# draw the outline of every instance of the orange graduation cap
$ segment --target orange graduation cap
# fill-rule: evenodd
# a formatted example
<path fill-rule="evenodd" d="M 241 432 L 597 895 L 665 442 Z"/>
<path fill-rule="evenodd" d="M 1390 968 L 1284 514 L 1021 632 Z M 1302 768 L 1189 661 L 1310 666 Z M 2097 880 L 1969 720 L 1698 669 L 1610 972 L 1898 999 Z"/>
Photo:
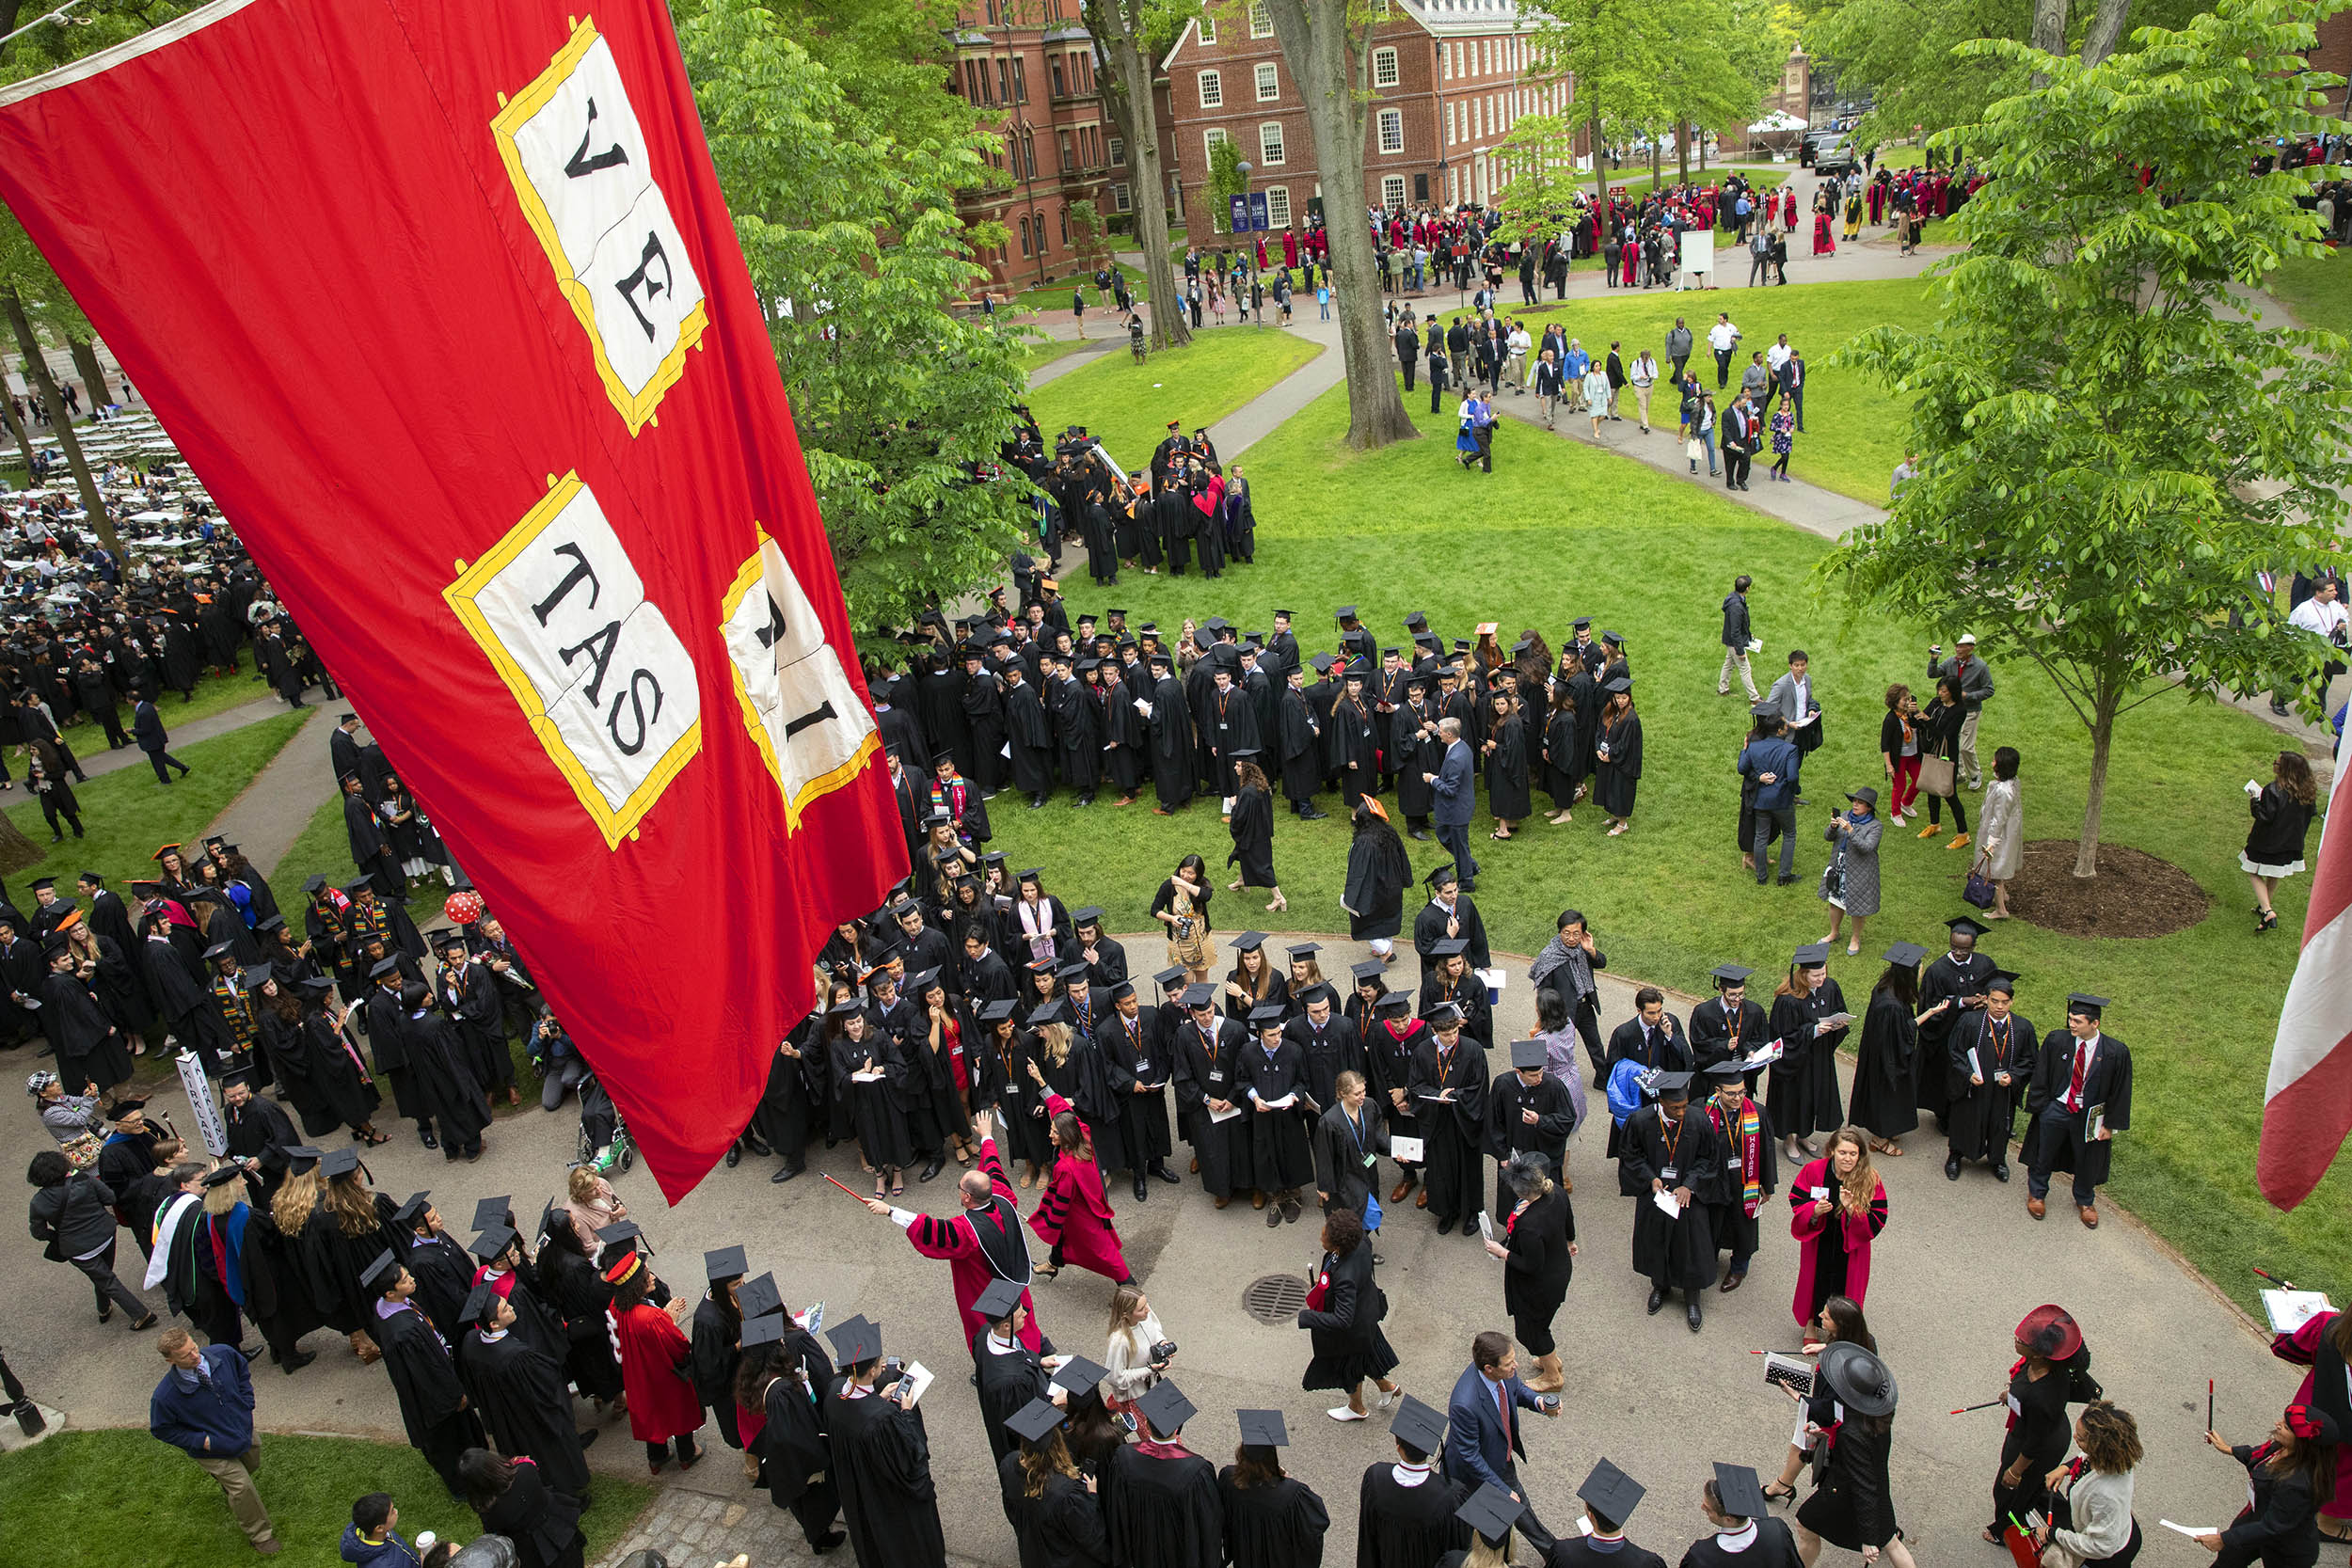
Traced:
<path fill-rule="evenodd" d="M 170 842 L 161 847 L 150 857 L 152 862 L 161 863 L 166 855 L 183 850 L 183 845 L 178 842 Z"/>

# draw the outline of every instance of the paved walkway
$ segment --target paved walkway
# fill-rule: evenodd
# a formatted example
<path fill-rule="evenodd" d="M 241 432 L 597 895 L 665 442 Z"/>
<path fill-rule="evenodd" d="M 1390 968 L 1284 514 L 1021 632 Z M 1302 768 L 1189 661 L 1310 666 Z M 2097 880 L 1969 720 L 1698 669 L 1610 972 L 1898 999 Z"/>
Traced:
<path fill-rule="evenodd" d="M 290 712 L 283 700 L 267 693 L 243 705 L 182 723 L 173 723 L 171 701 L 157 705 L 174 751 Z M 125 768 L 149 769 L 146 754 L 131 743 L 113 750 L 105 749 L 103 727 L 86 722 L 68 731 L 66 736 L 84 770 L 93 778 Z M 129 724 L 129 711 L 122 709 L 122 721 L 127 735 Z"/>
<path fill-rule="evenodd" d="M 309 719 L 285 746 L 211 825 L 207 834 L 219 833 L 234 843 L 265 878 L 273 875 L 319 806 L 337 792 L 328 740 L 342 705 L 339 700 L 313 704 Z"/>

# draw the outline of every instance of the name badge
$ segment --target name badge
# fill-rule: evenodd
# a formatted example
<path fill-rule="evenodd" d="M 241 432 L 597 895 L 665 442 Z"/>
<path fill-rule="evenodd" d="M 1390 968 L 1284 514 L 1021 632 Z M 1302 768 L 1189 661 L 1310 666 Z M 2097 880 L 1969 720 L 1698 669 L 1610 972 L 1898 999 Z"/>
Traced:
<path fill-rule="evenodd" d="M 1741 1157 L 1735 1153 L 1729 1160 L 1727 1165 L 1728 1174 L 1734 1177 L 1740 1177 L 1743 1173 L 1743 1166 Z"/>
<path fill-rule="evenodd" d="M 1375 1163 L 1375 1157 L 1367 1152 L 1361 1156 L 1361 1164 L 1366 1167 L 1373 1167 Z"/>
<path fill-rule="evenodd" d="M 1020 1085 L 1009 1080 L 1005 1087 L 1008 1098 L 1018 1098 L 1023 1091 Z"/>
<path fill-rule="evenodd" d="M 2022 1415 L 2022 1401 L 2013 1393 L 2007 1396 L 2006 1401 L 2009 1411 L 2013 1415 Z"/>
<path fill-rule="evenodd" d="M 1815 1201 L 1828 1201 L 1831 1190 L 1826 1186 L 1817 1186 L 1809 1188 L 1810 1197 Z"/>
<path fill-rule="evenodd" d="M 1136 1075 L 1139 1078 L 1149 1073 L 1152 1066 L 1151 1062 L 1146 1059 L 1140 1059 L 1136 1063 L 1135 1071 Z"/>
<path fill-rule="evenodd" d="M 1216 1085 L 1221 1085 L 1227 1082 L 1229 1074 L 1221 1070 L 1213 1072 L 1208 1076 L 1208 1082 Z"/>
<path fill-rule="evenodd" d="M 1667 1165 L 1661 1170 L 1661 1179 L 1671 1185 L 1678 1180 L 1678 1167 L 1675 1165 Z"/>
<path fill-rule="evenodd" d="M 1230 723 L 1221 721 L 1218 726 L 1220 731 L 1225 731 L 1230 729 Z"/>

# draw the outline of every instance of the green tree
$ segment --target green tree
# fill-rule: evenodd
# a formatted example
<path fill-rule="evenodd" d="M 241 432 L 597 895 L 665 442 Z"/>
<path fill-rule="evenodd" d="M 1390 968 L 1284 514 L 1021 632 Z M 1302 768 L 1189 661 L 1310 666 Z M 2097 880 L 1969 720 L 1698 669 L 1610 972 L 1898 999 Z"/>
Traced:
<path fill-rule="evenodd" d="M 2053 679 L 2089 733 L 2090 784 L 2074 872 L 2094 876 L 2107 766 L 2117 716 L 2183 688 L 2192 700 L 2272 687 L 2307 689 L 2320 654 L 2255 585 L 2256 569 L 2340 561 L 2335 524 L 2352 470 L 2352 372 L 2337 334 L 2269 327 L 2234 310 L 2229 289 L 2254 286 L 2283 259 L 2321 254 L 2314 216 L 2296 203 L 2309 171 L 2249 173 L 2249 150 L 2317 128 L 2315 76 L 2293 76 L 2319 16 L 2343 1 L 2228 0 L 2178 31 L 2147 28 L 2096 67 L 2003 40 L 1963 45 L 1961 54 L 2048 84 L 1993 104 L 1983 121 L 1943 138 L 1966 141 L 1991 178 L 1956 219 L 1968 250 L 1939 267 L 1935 319 L 1927 328 L 1875 327 L 1836 356 L 1914 400 L 1909 444 L 1922 460 L 1883 523 L 1861 528 L 1820 568 L 1855 608 L 1980 633 L 1987 657 L 2028 658 Z"/>
<path fill-rule="evenodd" d="M 1331 271 L 1336 286 L 1350 416 L 1347 444 L 1359 451 L 1420 436 L 1403 405 L 1368 217 L 1364 169 L 1373 35 L 1389 8 L 1364 0 L 1264 0 L 1277 40 L 1301 96 L 1320 166 Z"/>
<path fill-rule="evenodd" d="M 1248 181 L 1240 169 L 1241 156 L 1239 147 L 1229 138 L 1222 138 L 1211 147 L 1207 181 L 1213 229 L 1219 233 L 1230 232 L 1230 201 L 1232 197 L 1247 194 Z"/>
<path fill-rule="evenodd" d="M 1163 349 L 1190 342 L 1190 327 L 1168 253 L 1168 218 L 1157 127 L 1151 103 L 1157 62 L 1187 22 L 1199 12 L 1199 0 L 1084 0 L 1083 17 L 1098 46 L 1098 77 L 1105 103 L 1127 152 L 1136 238 L 1141 250 L 1152 344 Z"/>
<path fill-rule="evenodd" d="M 1505 147 L 1523 148 L 1542 161 L 1572 162 L 1576 129 L 1589 130 L 1593 162 L 1591 177 L 1595 201 L 1606 205 L 1608 180 L 1605 147 L 1645 126 L 1665 121 L 1669 108 L 1658 87 L 1675 46 L 1669 12 L 1652 0 L 1553 0 L 1536 13 L 1537 24 L 1529 46 L 1528 81 L 1547 87 L 1566 85 L 1573 90 L 1566 112 L 1558 116 L 1536 116 L 1505 137 Z M 1544 172 L 1526 194 L 1538 201 L 1549 200 L 1558 185 L 1574 183 L 1565 172 Z"/>
<path fill-rule="evenodd" d="M 854 621 L 861 628 L 902 625 L 987 578 L 1024 537 L 1028 484 L 1016 474 L 992 484 L 974 482 L 974 466 L 994 462 L 1025 387 L 1011 344 L 988 325 L 955 316 L 946 303 L 976 292 L 983 276 L 955 209 L 955 189 L 983 182 L 988 137 L 946 84 L 939 37 L 838 7 L 845 26 L 826 28 L 836 8 L 740 0 L 700 0 L 679 11 L 681 42 L 711 148 L 755 287 L 763 298 L 801 443 Z"/>
<path fill-rule="evenodd" d="M 1765 95 L 1782 74 L 1794 35 L 1772 0 L 1661 0 L 1649 24 L 1663 27 L 1671 44 L 1659 50 L 1653 91 L 1677 127 L 1679 178 L 1688 181 L 1692 128 L 1702 139 L 1708 132 L 1743 127 L 1756 119 Z"/>

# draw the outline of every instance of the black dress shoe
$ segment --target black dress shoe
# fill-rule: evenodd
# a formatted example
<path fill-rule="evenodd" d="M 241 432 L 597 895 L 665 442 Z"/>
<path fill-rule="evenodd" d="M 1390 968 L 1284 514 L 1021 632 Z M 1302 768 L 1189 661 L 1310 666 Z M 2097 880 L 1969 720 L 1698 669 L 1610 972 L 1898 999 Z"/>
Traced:
<path fill-rule="evenodd" d="M 433 1133 L 429 1131 L 421 1131 L 420 1135 L 421 1146 L 428 1149 L 437 1148 L 439 1145 Z"/>
<path fill-rule="evenodd" d="M 1687 1304 L 1686 1320 L 1690 1331 L 1695 1334 L 1701 1331 L 1702 1323 L 1702 1310 L 1694 1295 Z"/>
<path fill-rule="evenodd" d="M 1150 1168 L 1150 1174 L 1159 1180 L 1172 1184 L 1180 1181 L 1181 1178 L 1167 1165 L 1165 1160 L 1152 1163 Z"/>
<path fill-rule="evenodd" d="M 771 1184 L 781 1184 L 788 1181 L 802 1173 L 802 1166 L 795 1164 L 786 1164 L 771 1175 Z"/>
<path fill-rule="evenodd" d="M 1133 1185 L 1135 1198 L 1139 1201 L 1148 1201 L 1148 1189 L 1145 1177 L 1138 1173 L 1134 1179 Z"/>
<path fill-rule="evenodd" d="M 1438 1222 L 1437 1227 L 1437 1233 L 1440 1235 L 1452 1234 L 1454 1225 L 1454 1217 L 1448 1216 Z"/>
<path fill-rule="evenodd" d="M 1793 874 L 1780 875 L 1776 879 L 1778 885 L 1786 886 L 1795 883 L 1799 879 Z"/>
<path fill-rule="evenodd" d="M 846 1538 L 845 1533 L 838 1529 L 831 1529 L 810 1544 L 812 1552 L 818 1554 L 828 1553 L 837 1548 Z"/>
<path fill-rule="evenodd" d="M 1957 1181 L 1960 1178 L 1962 1162 L 1957 1153 L 1948 1154 L 1944 1168 L 1944 1173 L 1948 1180 Z"/>
<path fill-rule="evenodd" d="M 1429 841 L 1435 836 L 1428 831 L 1415 829 L 1408 831 L 1407 836 L 1418 841 Z"/>
<path fill-rule="evenodd" d="M 1300 814 L 1301 819 L 1310 821 L 1327 819 L 1329 814 L 1317 810 L 1310 810 Z"/>
<path fill-rule="evenodd" d="M 724 1158 L 725 1168 L 733 1169 L 739 1165 L 741 1154 L 741 1148 L 739 1144 L 731 1145 Z"/>
<path fill-rule="evenodd" d="M 1664 1291 L 1654 1287 L 1647 1298 L 1645 1312 L 1649 1315 L 1656 1315 L 1662 1307 L 1664 1301 Z"/>
<path fill-rule="evenodd" d="M 2005 1161 L 1995 1164 L 1991 1167 L 1993 1175 L 1996 1180 L 2006 1183 L 2010 1180 L 2010 1167 Z"/>
<path fill-rule="evenodd" d="M 316 1360 L 316 1353 L 297 1351 L 294 1355 L 279 1362 L 281 1372 L 290 1375 Z"/>
<path fill-rule="evenodd" d="M 1045 804 L 1045 796 L 1041 793 L 1033 793 L 1030 800 L 1030 809 L 1035 810 L 1043 808 Z"/>
<path fill-rule="evenodd" d="M 944 1167 L 945 1162 L 944 1156 L 934 1154 L 918 1175 L 918 1182 L 927 1182 L 936 1178 Z"/>

